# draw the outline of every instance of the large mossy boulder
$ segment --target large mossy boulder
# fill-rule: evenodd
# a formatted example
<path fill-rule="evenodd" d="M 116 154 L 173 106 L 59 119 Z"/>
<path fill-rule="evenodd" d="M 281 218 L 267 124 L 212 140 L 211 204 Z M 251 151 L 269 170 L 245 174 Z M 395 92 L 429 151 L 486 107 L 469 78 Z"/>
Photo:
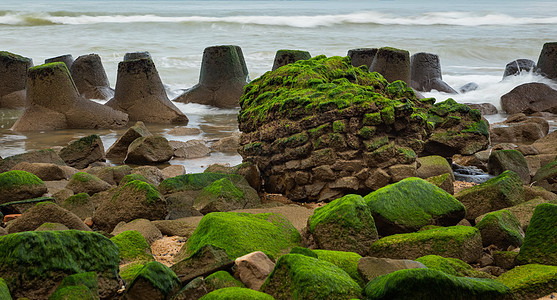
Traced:
<path fill-rule="evenodd" d="M 213 212 L 232 211 L 230 210 L 240 209 L 253 208 L 262 203 L 256 191 L 252 188 L 251 188 L 246 180 L 242 178 L 238 178 L 238 186 L 229 179 L 225 177 L 217 180 L 202 189 L 201 193 L 196 196 L 194 200 L 193 207 L 194 208 L 203 214 Z"/>
<path fill-rule="evenodd" d="M 72 190 L 76 194 L 82 193 L 86 193 L 90 195 L 94 195 L 96 193 L 110 189 L 111 185 L 104 181 L 94 175 L 84 172 L 80 172 L 73 174 L 66 186 L 66 189 Z"/>
<path fill-rule="evenodd" d="M 69 300 L 76 299 L 91 300 L 95 300 L 99 299 L 98 288 L 98 275 L 94 272 L 85 272 L 87 273 L 82 273 L 70 275 L 64 278 L 53 294 L 47 299 L 52 300 Z"/>
<path fill-rule="evenodd" d="M 546 164 L 539 169 L 535 174 L 532 179 L 533 184 L 544 188 L 549 191 L 553 192 L 557 192 L 557 184 L 555 183 L 557 179 L 557 160 L 553 160 L 552 162 Z"/>
<path fill-rule="evenodd" d="M 527 162 L 523 154 L 520 151 L 512 149 L 514 150 L 501 150 L 492 152 L 489 157 L 487 167 L 490 174 L 494 175 L 498 175 L 502 173 L 507 170 L 510 170 L 514 172 L 519 175 L 525 185 L 529 185 L 531 178 L 530 173 Z"/>
<path fill-rule="evenodd" d="M 479 229 L 482 237 L 483 245 L 486 247 L 493 244 L 501 249 L 506 249 L 510 246 L 517 247 L 521 247 L 524 237 L 524 232 L 522 229 L 520 222 L 512 213 L 507 210 L 500 210 L 494 212 L 488 213 L 475 227 Z"/>
<path fill-rule="evenodd" d="M 554 292 L 557 287 L 557 267 L 537 264 L 529 264 L 516 267 L 495 279 L 510 288 L 514 298 L 518 300 L 535 299 L 545 296 Z"/>
<path fill-rule="evenodd" d="M 287 253 L 292 247 L 299 246 L 301 238 L 299 233 L 289 221 L 281 215 L 273 213 L 251 214 L 247 213 L 227 212 L 216 212 L 205 215 L 201 220 L 197 228 L 183 247 L 186 247 L 186 254 L 191 255 L 204 246 L 210 244 L 224 249 L 231 259 L 235 259 L 246 254 L 256 251 L 261 251 L 269 256 L 274 257 L 282 253 Z"/>
<path fill-rule="evenodd" d="M 382 188 L 365 196 L 364 199 L 371 211 L 380 235 L 386 235 L 400 233 L 414 232 L 426 225 L 431 225 L 450 226 L 455 225 L 465 217 L 465 207 L 451 195 L 442 189 L 422 179 L 413 177 L 405 179 L 397 183 Z"/>
<path fill-rule="evenodd" d="M 373 244 L 370 250 L 370 256 L 403 259 L 415 259 L 419 257 L 431 254 L 439 255 L 445 257 L 452 257 L 457 258 L 469 263 L 474 262 L 479 259 L 482 251 L 482 244 L 480 232 L 476 228 L 464 226 L 454 226 L 450 227 L 443 227 L 430 229 L 412 233 L 400 234 L 391 235 L 380 239 Z"/>
<path fill-rule="evenodd" d="M 524 187 L 521 179 L 514 171 L 506 171 L 495 177 L 479 185 L 474 186 L 459 192 L 455 196 L 466 208 L 466 219 L 472 220 L 481 215 L 493 211 L 524 203 Z"/>
<path fill-rule="evenodd" d="M 229 287 L 236 287 L 245 288 L 245 285 L 240 281 L 233 277 L 229 272 L 221 270 L 213 273 L 205 278 L 205 282 L 207 289 L 207 291 L 212 292 L 212 291 Z"/>
<path fill-rule="evenodd" d="M 330 262 L 343 270 L 358 284 L 363 287 L 364 283 L 364 278 L 359 274 L 358 269 L 358 263 L 362 257 L 358 254 L 353 252 L 338 251 L 326 250 L 321 250 L 317 249 L 312 251 L 314 252 L 319 260 Z"/>
<path fill-rule="evenodd" d="M 98 275 L 98 290 L 100 298 L 110 298 L 114 296 L 120 287 L 118 276 L 118 247 L 108 239 L 97 233 L 72 230 L 65 231 L 48 231 L 15 233 L 0 237 L 0 277 L 6 281 L 14 298 L 25 297 L 33 299 L 43 299 L 48 297 L 66 276 L 79 273 L 94 272 Z"/>
<path fill-rule="evenodd" d="M 414 299 L 419 300 L 442 299 L 475 299 L 480 300 L 511 299 L 509 288 L 499 282 L 492 279 L 482 278 L 456 277 L 434 269 L 409 269 L 405 270 L 400 270 L 377 278 L 366 285 L 365 290 L 366 299 Z"/>
<path fill-rule="evenodd" d="M 401 165 L 414 171 L 405 173 L 407 178 L 415 172 L 416 155 L 424 151 L 424 140 L 433 154 L 440 152 L 448 156 L 458 153 L 472 153 L 487 147 L 487 126 L 481 119 L 480 112 L 454 102 L 445 102 L 438 108 L 433 106 L 434 99 L 419 100 L 411 89 L 403 81 L 388 82 L 379 73 L 371 72 L 365 67 L 352 67 L 349 57 L 326 57 L 322 55 L 308 60 L 301 60 L 265 74 L 247 84 L 240 102 L 241 109 L 238 116 L 239 127 L 242 132 L 239 152 L 245 160 L 257 164 L 265 184 L 264 189 L 271 193 L 282 193 L 293 200 L 331 200 L 350 191 L 361 194 L 401 179 L 390 168 Z M 379 184 L 367 180 L 376 172 L 386 174 Z M 433 132 L 439 131 L 439 136 L 435 141 L 429 142 Z"/>
<path fill-rule="evenodd" d="M 426 267 L 430 269 L 434 269 L 445 273 L 453 276 L 462 277 L 489 278 L 493 278 L 493 276 L 481 271 L 475 269 L 464 261 L 454 258 L 448 257 L 444 257 L 437 255 L 427 255 L 416 259 L 416 261 L 422 263 Z"/>
<path fill-rule="evenodd" d="M 232 300 L 241 299 L 264 300 L 271 300 L 276 299 L 271 296 L 265 293 L 246 288 L 238 287 L 228 287 L 213 291 L 199 299 L 202 300 Z"/>
<path fill-rule="evenodd" d="M 133 230 L 129 230 L 121 233 L 115 236 L 110 239 L 114 244 L 118 246 L 119 252 L 120 263 L 124 264 L 136 261 L 145 263 L 154 260 L 149 243 L 146 240 L 138 231 Z"/>
<path fill-rule="evenodd" d="M 130 300 L 169 299 L 173 294 L 179 290 L 180 286 L 180 281 L 174 272 L 168 267 L 159 262 L 151 261 L 145 265 L 136 275 L 132 281 L 126 289 L 125 297 Z"/>
<path fill-rule="evenodd" d="M 557 265 L 557 205 L 547 203 L 538 205 L 535 210 L 529 225 L 519 254 L 516 259 L 517 264 L 529 264 L 536 263 L 550 265 Z"/>
<path fill-rule="evenodd" d="M 75 168 L 80 169 L 86 168 L 91 163 L 100 161 L 103 162 L 106 160 L 104 146 L 99 135 L 94 134 L 89 136 L 84 137 L 72 142 L 60 151 L 60 156 L 66 163 L 68 165 Z"/>
<path fill-rule="evenodd" d="M 47 187 L 43 181 L 35 175 L 25 171 L 15 170 L 6 172 L 0 174 L 0 204 L 14 201 L 40 197 L 47 192 Z"/>
<path fill-rule="evenodd" d="M 355 252 L 361 255 L 366 255 L 372 243 L 378 239 L 377 230 L 370 210 L 361 196 L 351 194 L 335 200 L 324 206 L 316 209 L 313 214 L 308 220 L 308 228 L 318 248 L 323 249 Z"/>
<path fill-rule="evenodd" d="M 274 269 L 261 288 L 261 291 L 270 294 L 276 299 L 351 299 L 360 297 L 362 289 L 344 270 L 329 262 L 298 254 L 287 254 L 279 258 Z"/>

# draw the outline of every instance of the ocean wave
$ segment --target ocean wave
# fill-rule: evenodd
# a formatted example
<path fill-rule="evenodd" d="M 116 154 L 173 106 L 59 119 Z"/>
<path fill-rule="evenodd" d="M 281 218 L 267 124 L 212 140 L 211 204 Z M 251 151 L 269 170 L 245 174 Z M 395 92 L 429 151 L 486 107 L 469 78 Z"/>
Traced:
<path fill-rule="evenodd" d="M 346 14 L 328 15 L 275 16 L 259 15 L 211 17 L 203 16 L 160 16 L 151 14 L 141 15 L 96 15 L 60 12 L 42 13 L 30 13 L 5 11 L 0 13 L 0 25 L 38 26 L 45 25 L 80 25 L 106 23 L 226 23 L 248 25 L 263 25 L 307 28 L 348 24 L 387 25 L 412 25 L 427 26 L 436 25 L 459 26 L 485 26 L 494 25 L 507 26 L 537 24 L 557 24 L 557 17 L 516 17 L 504 14 L 497 14 L 462 12 L 431 12 L 415 15 L 403 16 L 370 11 Z"/>

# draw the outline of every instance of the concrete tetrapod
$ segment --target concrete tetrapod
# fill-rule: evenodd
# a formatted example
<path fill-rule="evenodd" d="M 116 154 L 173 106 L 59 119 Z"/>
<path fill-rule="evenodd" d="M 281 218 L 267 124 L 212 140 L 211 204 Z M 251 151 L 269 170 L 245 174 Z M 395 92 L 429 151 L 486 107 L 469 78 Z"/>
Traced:
<path fill-rule="evenodd" d="M 127 125 L 128 115 L 103 105 L 88 100 L 81 97 L 71 77 L 65 64 L 61 62 L 57 62 L 34 67 L 29 70 L 27 93 L 27 106 L 24 112 L 11 129 L 18 131 L 28 131 L 76 128 L 117 128 Z"/>
<path fill-rule="evenodd" d="M 114 90 L 110 86 L 108 78 L 103 66 L 100 56 L 96 54 L 80 55 L 73 63 L 70 70 L 76 86 L 82 96 L 88 99 L 94 99 L 107 100 L 114 96 Z"/>
<path fill-rule="evenodd" d="M 297 50 L 278 50 L 276 53 L 272 70 L 273 71 L 285 65 L 293 63 L 299 60 L 306 60 L 311 58 L 311 54 L 307 51 Z"/>
<path fill-rule="evenodd" d="M 130 120 L 151 123 L 167 123 L 187 125 L 188 119 L 168 98 L 166 94 L 165 89 L 154 64 L 152 60 L 148 58 L 126 60 L 119 63 L 118 68 L 118 73 L 114 98 L 107 102 L 105 105 L 124 112 L 129 115 Z"/>
<path fill-rule="evenodd" d="M 29 58 L 24 57 L 5 51 L 0 51 L 0 108 L 6 108 L 25 107 L 25 93 L 27 74 L 29 68 L 33 66 L 33 61 Z"/>
<path fill-rule="evenodd" d="M 243 93 L 243 88 L 246 84 L 247 75 L 247 68 L 240 47 L 232 45 L 211 46 L 204 50 L 200 74 L 199 83 L 193 87 L 187 90 L 181 95 L 177 97 L 174 101 L 188 103 L 197 103 L 214 106 L 222 108 L 231 108 L 239 106 L 239 100 Z"/>
<path fill-rule="evenodd" d="M 411 87 L 419 91 L 428 92 L 432 90 L 432 89 L 452 94 L 458 94 L 455 90 L 442 80 L 442 74 L 439 56 L 435 54 L 420 52 L 422 53 L 417 53 L 411 56 L 410 60 L 411 70 Z"/>

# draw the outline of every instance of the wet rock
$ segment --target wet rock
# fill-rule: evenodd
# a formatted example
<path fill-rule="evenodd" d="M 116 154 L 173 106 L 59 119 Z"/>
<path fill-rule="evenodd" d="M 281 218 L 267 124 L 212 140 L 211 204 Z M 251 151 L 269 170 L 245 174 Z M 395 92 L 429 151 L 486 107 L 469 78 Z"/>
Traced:
<path fill-rule="evenodd" d="M 488 163 L 488 167 L 489 173 L 496 176 L 502 173 L 507 170 L 511 170 L 520 176 L 524 185 L 528 185 L 530 182 L 530 174 L 527 163 L 522 153 L 516 150 L 500 150 L 492 152 L 489 158 Z"/>
<path fill-rule="evenodd" d="M 557 176 L 557 160 L 555 160 L 541 167 L 535 174 L 532 179 L 532 183 L 537 186 L 543 187 L 545 189 L 552 192 L 557 192 L 557 184 L 555 183 Z"/>
<path fill-rule="evenodd" d="M 131 174 L 132 170 L 130 166 L 124 165 L 119 166 L 103 167 L 94 167 L 87 170 L 87 173 L 97 176 L 100 179 L 112 185 L 118 185 L 123 178 L 127 175 Z"/>
<path fill-rule="evenodd" d="M 42 150 L 32 151 L 25 153 L 12 156 L 0 160 L 0 172 L 5 172 L 10 170 L 19 163 L 23 162 L 34 163 L 50 163 L 55 164 L 61 166 L 66 166 L 65 162 L 61 159 L 59 155 L 51 149 L 44 149 Z"/>
<path fill-rule="evenodd" d="M 524 238 L 524 232 L 518 219 L 508 210 L 501 210 L 489 213 L 482 218 L 480 222 L 477 223 L 475 227 L 479 229 L 481 233 L 483 246 L 486 247 L 493 244 L 501 249 L 506 249 L 510 246 L 519 247 L 521 246 Z"/>
<path fill-rule="evenodd" d="M 370 67 L 370 71 L 380 73 L 389 82 L 393 82 L 397 80 L 401 80 L 410 85 L 411 76 L 410 65 L 411 65 L 409 51 L 387 47 L 383 47 L 378 49 L 376 54 Z"/>
<path fill-rule="evenodd" d="M 182 283 L 186 283 L 199 276 L 206 276 L 218 271 L 230 269 L 235 262 L 229 258 L 224 249 L 211 245 L 205 245 L 189 256 L 185 258 L 179 254 L 175 258 L 175 260 L 179 260 L 170 268 L 175 272 Z"/>
<path fill-rule="evenodd" d="M 441 64 L 440 66 L 439 56 L 434 54 L 421 52 L 414 54 L 410 57 L 411 75 L 411 87 L 419 91 L 428 92 L 432 90 L 453 94 L 457 94 L 457 92 L 446 83 L 442 79 Z"/>
<path fill-rule="evenodd" d="M 208 292 L 204 277 L 197 277 L 184 286 L 176 295 L 172 297 L 172 300 L 182 300 L 199 299 L 206 295 Z M 224 271 L 218 271 L 221 272 L 226 272 Z"/>
<path fill-rule="evenodd" d="M 537 63 L 537 71 L 543 75 L 551 79 L 557 78 L 557 42 L 550 42 L 544 44 Z"/>
<path fill-rule="evenodd" d="M 164 178 L 163 179 L 163 180 L 166 179 L 182 175 L 186 174 L 186 170 L 184 166 L 182 165 L 171 165 L 161 170 L 161 172 Z"/>
<path fill-rule="evenodd" d="M 9 108 L 26 107 L 25 91 L 28 71 L 33 65 L 32 59 L 5 51 L 0 51 L 0 108 Z"/>
<path fill-rule="evenodd" d="M 506 113 L 511 114 L 521 113 L 530 114 L 541 112 L 546 112 L 557 113 L 557 108 L 555 102 L 557 98 L 557 91 L 549 86 L 543 83 L 532 82 L 523 84 L 516 87 L 508 93 L 501 96 L 501 104 L 502 108 Z"/>
<path fill-rule="evenodd" d="M 67 179 L 66 171 L 64 170 L 62 166 L 50 163 L 38 163 L 20 162 L 11 169 L 14 170 L 19 170 L 26 171 L 35 175 L 42 180 L 47 181 L 62 180 Z"/>
<path fill-rule="evenodd" d="M 203 132 L 202 130 L 198 128 L 181 127 L 177 127 L 168 131 L 167 133 L 171 135 L 179 136 L 194 135 L 198 135 L 202 133 Z"/>
<path fill-rule="evenodd" d="M 483 115 L 493 115 L 498 113 L 498 111 L 496 107 L 493 104 L 489 103 L 483 103 L 479 104 L 471 103 L 464 103 L 467 105 L 472 109 L 478 109 L 481 113 Z"/>
<path fill-rule="evenodd" d="M 509 76 L 519 75 L 523 72 L 531 72 L 535 70 L 536 66 L 535 62 L 529 59 L 518 59 L 508 63 L 505 67 L 505 70 L 503 75 L 503 79 L 504 79 Z"/>
<path fill-rule="evenodd" d="M 83 169 L 95 162 L 99 161 L 104 162 L 105 160 L 105 153 L 103 144 L 101 138 L 97 135 L 89 135 L 91 136 L 84 137 L 72 142 L 60 151 L 60 157 L 70 166 L 79 169 Z"/>
<path fill-rule="evenodd" d="M 522 113 L 518 113 L 510 116 L 503 122 L 494 124 L 490 130 L 490 134 L 492 142 L 531 143 L 540 139 L 547 135 L 549 130 L 549 125 L 546 119 L 535 117 L 528 117 Z"/>
<path fill-rule="evenodd" d="M 126 163 L 145 164 L 149 164 L 165 162 L 173 158 L 174 152 L 167 139 L 161 136 L 148 136 L 138 138 L 129 145 L 127 155 L 124 161 Z"/>
<path fill-rule="evenodd" d="M 378 49 L 376 48 L 356 48 L 358 49 L 353 49 L 349 50 L 347 55 L 351 58 L 351 62 L 352 66 L 357 67 L 364 65 L 365 66 L 369 69 L 374 59 Z"/>
<path fill-rule="evenodd" d="M 171 269 L 159 262 L 153 261 L 148 263 L 140 270 L 126 289 L 125 295 L 125 299 L 134 300 L 163 299 L 168 299 L 180 289 L 180 282 L 177 277 Z"/>
<path fill-rule="evenodd" d="M 107 158 L 122 159 L 122 160 L 126 157 L 129 145 L 138 138 L 142 137 L 153 136 L 146 127 L 144 123 L 138 120 L 134 125 L 124 132 L 124 134 L 118 138 L 116 142 L 107 150 L 106 155 Z"/>
<path fill-rule="evenodd" d="M 241 49 L 237 46 L 227 45 L 225 46 L 215 46 L 209 47 L 204 50 L 200 74 L 199 83 L 176 98 L 174 101 L 188 103 L 192 102 L 224 108 L 231 108 L 239 106 L 239 100 L 243 93 L 243 88 L 246 84 L 247 75 L 247 70 Z"/>
<path fill-rule="evenodd" d="M 27 210 L 18 218 L 8 223 L 6 230 L 10 233 L 35 230 L 44 223 L 59 223 L 64 225 L 70 229 L 89 231 L 91 230 L 78 216 L 52 202 L 43 202 L 36 204 Z"/>
<path fill-rule="evenodd" d="M 153 59 L 148 51 L 144 51 L 142 52 L 129 52 L 125 54 L 123 60 L 125 61 L 129 60 L 144 59 Z"/>
<path fill-rule="evenodd" d="M 18 131 L 31 131 L 76 128 L 118 128 L 127 124 L 128 116 L 121 112 L 86 99 L 80 96 L 72 79 L 65 65 L 60 62 L 37 66 L 29 69 L 27 92 L 27 106 L 24 112 L 11 129 Z"/>
<path fill-rule="evenodd" d="M 80 94 L 87 99 L 93 99 L 108 100 L 114 96 L 114 92 L 110 87 L 109 81 L 103 66 L 100 56 L 96 54 L 80 55 L 73 63 L 70 69 L 71 75 Z"/>
<path fill-rule="evenodd" d="M 45 59 L 45 64 L 49 63 L 58 62 L 63 62 L 66 66 L 68 70 L 71 70 L 74 60 L 73 56 L 70 54 L 65 54 L 67 55 L 63 55 L 51 58 Z"/>
<path fill-rule="evenodd" d="M 211 151 L 222 152 L 237 153 L 239 145 L 239 139 L 240 135 L 239 133 L 235 133 L 231 136 L 222 138 L 219 140 L 210 145 L 210 147 Z"/>
<path fill-rule="evenodd" d="M 185 142 L 177 141 L 169 141 L 170 146 L 174 149 L 174 157 L 190 159 L 203 157 L 209 155 L 211 151 L 204 141 L 200 140 L 190 140 Z"/>
<path fill-rule="evenodd" d="M 458 89 L 459 93 L 465 93 L 477 90 L 479 87 L 479 85 L 478 84 L 474 82 L 471 82 L 464 85 Z"/>
<path fill-rule="evenodd" d="M 152 59 L 143 59 L 125 60 L 119 63 L 118 68 L 118 74 L 114 96 L 110 101 L 108 101 L 105 105 L 128 114 L 130 120 L 135 121 L 141 121 L 151 123 L 180 124 L 187 125 L 188 119 L 168 98 L 164 87 Z"/>
<path fill-rule="evenodd" d="M 72 190 L 75 194 L 82 193 L 86 193 L 90 195 L 103 191 L 105 191 L 111 188 L 110 184 L 93 175 L 83 172 L 78 172 L 71 177 L 67 185 L 66 184 L 66 189 Z"/>
<path fill-rule="evenodd" d="M 311 58 L 311 54 L 307 51 L 297 50 L 278 50 L 275 55 L 274 62 L 272 67 L 272 71 L 273 71 L 281 67 L 295 62 L 299 60 L 306 60 Z"/>

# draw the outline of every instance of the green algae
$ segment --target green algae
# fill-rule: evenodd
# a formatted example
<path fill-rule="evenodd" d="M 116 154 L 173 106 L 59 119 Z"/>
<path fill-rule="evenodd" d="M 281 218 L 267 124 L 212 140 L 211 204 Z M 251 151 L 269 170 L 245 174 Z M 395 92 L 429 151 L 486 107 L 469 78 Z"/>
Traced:
<path fill-rule="evenodd" d="M 0 174 L 0 190 L 9 190 L 21 187 L 22 186 L 41 186 L 45 184 L 40 178 L 33 174 L 26 171 L 18 170 L 14 170 L 6 172 Z"/>
<path fill-rule="evenodd" d="M 363 278 L 360 275 L 357 268 L 359 259 L 363 257 L 357 253 L 351 252 L 340 251 L 324 250 L 318 250 L 313 250 L 319 260 L 323 260 L 331 263 L 342 269 L 356 282 L 363 287 L 365 283 Z"/>
<path fill-rule="evenodd" d="M 232 276 L 229 272 L 220 270 L 206 277 L 205 278 L 205 283 L 208 290 L 211 291 L 229 287 L 238 287 L 245 288 L 244 284 Z"/>
<path fill-rule="evenodd" d="M 274 298 L 267 294 L 261 292 L 246 288 L 238 287 L 227 287 L 211 292 L 204 296 L 199 299 L 202 300 L 235 300 L 239 299 L 262 300 L 273 300 Z"/>
<path fill-rule="evenodd" d="M 86 286 L 80 285 L 74 286 L 67 286 L 62 288 L 58 288 L 47 300 L 95 300 L 100 298 L 94 296 L 90 290 Z"/>
<path fill-rule="evenodd" d="M 484 272 L 478 271 L 464 261 L 454 258 L 449 257 L 447 258 L 437 255 L 426 255 L 414 260 L 425 265 L 427 268 L 437 270 L 453 276 L 462 277 L 488 278 L 492 278 L 494 277 Z"/>
<path fill-rule="evenodd" d="M 179 279 L 173 271 L 168 267 L 159 262 L 151 261 L 144 265 L 144 267 L 137 273 L 135 277 L 130 284 L 127 290 L 131 290 L 136 283 L 141 280 L 144 280 L 148 282 L 156 289 L 160 291 L 163 295 L 168 296 L 178 288 L 179 288 L 181 283 Z"/>
<path fill-rule="evenodd" d="M 72 176 L 70 180 L 73 181 L 81 182 L 100 181 L 101 179 L 91 174 L 84 172 L 77 172 Z"/>
<path fill-rule="evenodd" d="M 117 199 L 119 195 L 122 190 L 130 189 L 135 192 L 144 193 L 147 204 L 153 204 L 164 199 L 160 192 L 152 185 L 143 181 L 137 180 L 132 180 L 121 187 L 117 193 L 112 197 L 113 200 Z"/>
<path fill-rule="evenodd" d="M 2 278 L 0 278 L 0 299 L 11 300 L 12 300 L 9 289 L 4 279 Z"/>
<path fill-rule="evenodd" d="M 529 264 L 536 263 L 550 265 L 557 265 L 557 205 L 548 203 L 544 203 L 537 206 L 531 219 L 522 245 L 519 254 L 516 259 L 517 264 Z"/>
<path fill-rule="evenodd" d="M 322 207 L 317 208 L 314 212 L 309 221 L 310 227 L 310 231 L 314 232 L 317 226 L 324 224 L 333 223 L 342 227 L 357 230 L 369 229 L 376 232 L 375 226 L 373 222 L 373 218 L 369 209 L 361 196 L 352 194 L 350 194 L 335 200 Z M 362 228 L 365 226 L 369 226 L 371 228 Z"/>
<path fill-rule="evenodd" d="M 187 174 L 174 177 L 163 180 L 159 186 L 159 190 L 164 194 L 168 194 L 188 190 L 200 190 L 209 185 L 213 182 L 220 179 L 224 178 L 228 178 L 230 181 L 235 182 L 241 180 L 242 176 L 234 174 L 230 174 L 212 173 L 206 172 L 208 173 Z"/>
<path fill-rule="evenodd" d="M 90 201 L 91 197 L 89 194 L 85 193 L 80 193 L 73 195 L 64 200 L 64 202 L 69 204 L 72 205 L 81 205 L 86 204 Z"/>
<path fill-rule="evenodd" d="M 119 273 L 120 277 L 128 284 L 131 283 L 138 273 L 144 266 L 144 262 L 135 261 L 131 263 L 121 267 Z"/>
<path fill-rule="evenodd" d="M 86 273 L 81 273 L 72 275 L 65 277 L 57 288 L 55 292 L 47 299 L 52 300 L 66 300 L 89 299 L 93 300 L 95 299 L 99 299 L 98 292 L 98 280 L 96 272 L 88 272 Z"/>
<path fill-rule="evenodd" d="M 129 174 L 124 176 L 120 182 L 119 185 L 122 186 L 132 181 L 136 180 L 148 183 L 150 183 L 150 181 L 144 176 L 140 174 L 134 173 L 136 174 Z"/>
<path fill-rule="evenodd" d="M 318 255 L 312 250 L 307 248 L 301 247 L 295 247 L 291 249 L 290 254 L 299 254 L 304 255 L 315 258 L 318 258 Z"/>
<path fill-rule="evenodd" d="M 509 287 L 517 299 L 536 299 L 554 292 L 557 285 L 557 267 L 537 264 L 528 264 L 526 265 L 516 267 L 498 277 L 496 280 Z"/>
<path fill-rule="evenodd" d="M 287 219 L 280 215 L 272 213 L 256 214 L 229 212 L 214 212 L 206 215 L 202 218 L 198 226 L 186 243 L 187 254 L 191 255 L 205 245 L 211 244 L 217 247 L 223 248 L 231 259 L 236 259 L 236 258 L 255 251 L 261 251 L 271 257 L 274 257 L 281 253 L 299 245 L 301 238 L 298 232 Z"/>
<path fill-rule="evenodd" d="M 150 246 L 144 237 L 138 231 L 134 230 L 128 230 L 130 231 L 125 231 L 115 236 L 110 239 L 117 247 L 118 245 L 120 262 L 125 263 L 129 262 L 136 261 L 146 262 L 154 260 L 153 256 L 151 255 L 151 251 Z"/>
<path fill-rule="evenodd" d="M 524 239 L 523 234 L 521 227 L 520 221 L 509 211 L 504 209 L 497 211 L 491 212 L 484 216 L 480 222 L 474 227 L 478 228 L 482 233 L 485 230 L 497 230 L 501 238 L 505 240 L 505 244 L 508 243 L 514 246 L 518 246 L 522 245 Z M 489 241 L 483 245 L 485 246 L 489 246 Z M 502 237 L 504 234 L 504 238 Z"/>
<path fill-rule="evenodd" d="M 207 196 L 220 197 L 238 201 L 244 198 L 245 194 L 239 189 L 227 178 L 222 178 L 213 182 L 202 190 L 201 196 Z"/>

